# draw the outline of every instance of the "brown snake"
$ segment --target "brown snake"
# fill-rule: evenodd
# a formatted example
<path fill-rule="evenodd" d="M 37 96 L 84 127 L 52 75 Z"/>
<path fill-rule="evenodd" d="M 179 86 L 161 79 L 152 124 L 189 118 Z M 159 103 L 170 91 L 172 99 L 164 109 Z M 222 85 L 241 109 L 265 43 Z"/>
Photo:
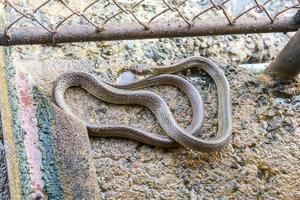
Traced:
<path fill-rule="evenodd" d="M 214 151 L 223 147 L 230 140 L 232 125 L 232 109 L 229 85 L 221 69 L 214 63 L 208 59 L 201 57 L 191 57 L 169 66 L 163 66 L 152 67 L 142 71 L 132 71 L 136 73 L 148 74 L 150 73 L 152 77 L 128 84 L 124 85 L 114 85 L 100 80 L 89 74 L 82 72 L 73 72 L 64 74 L 56 80 L 54 88 L 54 97 L 57 105 L 63 109 L 68 113 L 74 115 L 65 102 L 65 93 L 68 88 L 73 86 L 80 87 L 96 97 L 104 101 L 117 104 L 132 104 L 141 105 L 147 107 L 153 112 L 162 128 L 169 137 L 148 132 L 144 130 L 124 125 L 115 125 L 93 124 L 85 122 L 90 135 L 94 136 L 109 137 L 118 137 L 127 138 L 156 146 L 165 147 L 170 147 L 177 146 L 177 142 L 186 148 L 206 152 Z M 210 139 L 202 139 L 194 136 L 199 133 L 203 118 L 203 104 L 200 94 L 194 86 L 184 79 L 178 76 L 169 74 L 174 73 L 193 67 L 197 67 L 202 69 L 208 73 L 216 83 L 218 96 L 218 128 L 217 137 Z M 137 90 L 145 87 L 164 84 L 173 85 L 181 89 L 188 97 L 191 103 L 193 111 L 193 117 L 192 122 L 188 128 L 184 129 L 178 125 L 172 115 L 168 106 L 162 98 L 152 92 L 140 90 Z"/>

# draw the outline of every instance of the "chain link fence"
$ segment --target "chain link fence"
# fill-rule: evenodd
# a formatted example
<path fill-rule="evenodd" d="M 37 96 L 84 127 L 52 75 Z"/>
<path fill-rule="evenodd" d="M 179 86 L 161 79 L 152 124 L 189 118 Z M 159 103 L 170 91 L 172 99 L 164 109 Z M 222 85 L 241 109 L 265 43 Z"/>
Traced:
<path fill-rule="evenodd" d="M 21 44 L 48 43 L 101 40 L 133 39 L 167 37 L 242 33 L 261 32 L 290 31 L 297 30 L 300 26 L 292 20 L 292 17 L 300 7 L 300 0 L 247 0 L 243 1 L 233 0 L 184 0 L 180 1 L 176 0 L 142 0 L 138 1 L 120 0 L 92 0 L 83 1 L 51 0 L 43 1 L 33 0 L 21 1 L 3 0 L 3 4 L 6 12 L 6 22 L 0 33 L 0 45 Z"/>

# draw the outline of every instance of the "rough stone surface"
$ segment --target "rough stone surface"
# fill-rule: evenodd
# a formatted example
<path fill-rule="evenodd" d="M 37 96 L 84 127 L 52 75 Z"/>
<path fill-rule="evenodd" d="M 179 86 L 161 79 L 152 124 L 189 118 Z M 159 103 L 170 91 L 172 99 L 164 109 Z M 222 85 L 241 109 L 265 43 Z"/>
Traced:
<path fill-rule="evenodd" d="M 3 142 L 1 139 L 0 146 L 0 199 L 6 200 L 4 199 L 9 199 L 9 189 L 8 182 L 7 169 L 6 165 L 5 152 Z"/>
<path fill-rule="evenodd" d="M 233 114 L 233 136 L 231 142 L 222 151 L 210 154 L 189 152 L 181 148 L 177 149 L 160 149 L 123 139 L 91 138 L 92 145 L 100 190 L 103 199 L 171 199 L 208 198 L 229 199 L 233 198 L 242 199 L 295 199 L 299 198 L 298 189 L 300 185 L 299 179 L 300 175 L 299 164 L 300 123 L 299 108 L 299 81 L 277 84 L 262 76 L 254 76 L 247 73 L 232 61 L 232 55 L 223 53 L 217 57 L 210 57 L 224 69 L 232 90 Z M 87 71 L 107 81 L 114 82 L 126 66 L 136 63 L 156 63 L 144 54 L 149 46 L 162 47 L 158 54 L 163 56 L 165 51 L 174 56 L 163 59 L 158 64 L 174 62 L 181 58 L 199 54 L 200 50 L 186 51 L 190 46 L 197 48 L 197 43 L 193 45 L 188 45 L 181 51 L 171 45 L 177 41 L 181 45 L 186 42 L 193 44 L 198 38 L 185 39 L 88 43 L 61 45 L 55 47 L 27 46 L 13 48 L 15 64 L 27 70 L 47 95 L 51 97 L 53 82 L 59 75 L 67 71 L 80 70 Z M 74 111 L 80 118 L 97 123 L 114 123 L 127 124 L 156 132 L 161 132 L 157 122 L 150 111 L 142 107 L 115 105 L 105 103 L 93 97 L 80 89 L 74 88 L 67 92 L 67 99 Z M 201 137 L 206 138 L 212 136 L 217 129 L 216 89 L 210 77 L 201 71 L 191 70 L 182 74 L 198 88 L 203 96 L 205 103 L 205 117 Z M 174 87 L 162 86 L 148 89 L 161 95 L 167 102 L 180 125 L 187 126 L 191 119 L 191 109 L 186 97 Z M 134 52 L 134 56 L 126 57 L 130 51 Z M 219 47 L 214 48 L 210 47 L 209 51 L 217 51 Z M 132 45 L 131 49 L 125 48 Z"/>
<path fill-rule="evenodd" d="M 300 101 L 299 80 L 280 84 L 272 83 L 267 77 L 251 75 L 238 67 L 238 63 L 255 62 L 264 62 L 273 58 L 288 40 L 288 36 L 281 34 L 268 34 L 258 35 L 228 36 L 184 38 L 135 41 L 121 41 L 57 45 L 52 47 L 48 46 L 19 46 L 13 48 L 14 62 L 31 73 L 34 80 L 50 98 L 54 80 L 61 74 L 68 71 L 81 70 L 89 72 L 107 81 L 113 82 L 117 80 L 119 73 L 129 65 L 140 63 L 167 65 L 183 58 L 195 55 L 201 55 L 212 58 L 222 66 L 230 83 L 232 91 L 233 115 L 233 137 L 229 144 L 221 151 L 210 154 L 189 152 L 181 148 L 177 149 L 161 149 L 122 139 L 91 138 L 92 145 L 100 190 L 102 199 L 299 199 L 300 175 L 299 165 L 300 153 L 299 149 L 300 141 Z M 68 101 L 79 118 L 98 123 L 113 123 L 128 124 L 151 131 L 161 132 L 157 122 L 149 110 L 141 107 L 114 105 L 100 101 L 80 89 L 70 89 L 67 95 Z M 201 137 L 207 138 L 215 133 L 217 128 L 216 89 L 211 79 L 203 71 L 192 70 L 182 74 L 198 88 L 203 96 L 205 103 L 205 117 Z M 167 102 L 180 125 L 187 126 L 191 119 L 191 109 L 186 97 L 178 90 L 172 87 L 162 86 L 148 89 L 161 95 Z"/>

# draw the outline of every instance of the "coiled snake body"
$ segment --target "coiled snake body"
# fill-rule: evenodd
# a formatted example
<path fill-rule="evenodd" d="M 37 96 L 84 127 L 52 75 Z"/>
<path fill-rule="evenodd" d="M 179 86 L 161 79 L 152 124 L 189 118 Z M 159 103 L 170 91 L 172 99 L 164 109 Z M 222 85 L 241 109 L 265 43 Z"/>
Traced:
<path fill-rule="evenodd" d="M 172 65 L 161 67 L 152 67 L 144 71 L 139 71 L 139 73 L 151 73 L 152 77 L 132 83 L 123 85 L 114 85 L 100 80 L 89 74 L 82 72 L 73 72 L 64 74 L 56 80 L 54 88 L 54 97 L 57 105 L 70 114 L 74 115 L 65 102 L 65 93 L 68 88 L 75 86 L 80 87 L 96 97 L 104 101 L 117 104 L 132 104 L 141 105 L 147 107 L 153 112 L 162 128 L 169 137 L 148 132 L 144 130 L 124 125 L 115 125 L 93 124 L 85 122 L 90 135 L 94 136 L 109 137 L 118 137 L 127 138 L 156 146 L 165 147 L 170 147 L 177 146 L 178 143 L 186 148 L 206 152 L 214 151 L 223 147 L 230 139 L 232 126 L 232 113 L 230 91 L 229 85 L 221 69 L 214 63 L 208 59 L 201 57 L 191 57 Z M 195 87 L 183 78 L 171 74 L 193 67 L 199 67 L 208 73 L 216 83 L 218 96 L 218 132 L 216 137 L 212 139 L 202 139 L 195 136 L 199 132 L 203 118 L 203 103 L 200 95 Z M 184 92 L 189 98 L 193 111 L 193 118 L 189 127 L 185 129 L 179 126 L 173 117 L 168 106 L 162 98 L 155 94 L 149 91 L 137 90 L 142 88 L 162 84 L 167 84 L 176 86 Z"/>

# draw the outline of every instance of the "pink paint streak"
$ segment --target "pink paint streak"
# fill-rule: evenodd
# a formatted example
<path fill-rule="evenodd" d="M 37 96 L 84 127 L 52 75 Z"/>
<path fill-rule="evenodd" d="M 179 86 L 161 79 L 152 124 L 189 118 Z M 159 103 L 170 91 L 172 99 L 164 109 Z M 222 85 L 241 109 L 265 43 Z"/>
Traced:
<path fill-rule="evenodd" d="M 36 108 L 35 108 L 32 94 L 31 90 L 32 86 L 29 81 L 27 76 L 23 73 L 17 69 L 17 88 L 20 98 L 20 108 L 21 110 L 20 115 L 23 128 L 25 131 L 24 141 L 26 150 L 27 150 L 27 154 L 30 170 L 30 174 L 32 186 L 34 194 L 34 199 L 38 195 L 42 195 L 43 199 L 46 199 L 46 195 L 43 189 L 44 185 L 42 180 L 43 172 L 41 168 L 42 164 L 42 155 L 39 146 L 39 137 L 36 116 Z"/>

